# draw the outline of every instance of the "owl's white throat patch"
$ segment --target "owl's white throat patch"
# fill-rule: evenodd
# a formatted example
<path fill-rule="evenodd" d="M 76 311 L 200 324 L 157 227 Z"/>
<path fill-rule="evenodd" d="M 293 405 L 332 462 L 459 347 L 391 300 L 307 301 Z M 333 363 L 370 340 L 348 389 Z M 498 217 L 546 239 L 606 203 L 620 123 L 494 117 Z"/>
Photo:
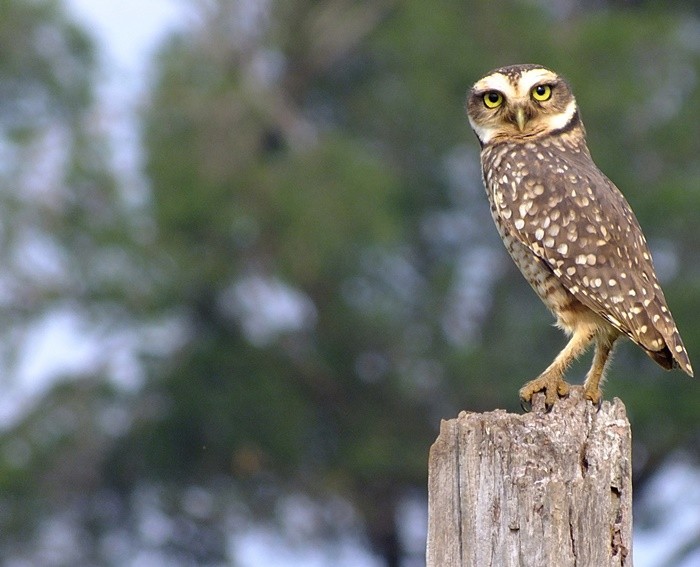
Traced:
<path fill-rule="evenodd" d="M 549 127 L 550 131 L 560 130 L 568 126 L 576 114 L 577 108 L 576 100 L 572 97 L 572 98 L 563 112 L 552 116 L 549 119 Z"/>
<path fill-rule="evenodd" d="M 500 128 L 482 126 L 474 122 L 471 117 L 468 117 L 471 126 L 476 135 L 480 141 L 482 145 L 488 144 L 492 137 L 500 131 Z"/>

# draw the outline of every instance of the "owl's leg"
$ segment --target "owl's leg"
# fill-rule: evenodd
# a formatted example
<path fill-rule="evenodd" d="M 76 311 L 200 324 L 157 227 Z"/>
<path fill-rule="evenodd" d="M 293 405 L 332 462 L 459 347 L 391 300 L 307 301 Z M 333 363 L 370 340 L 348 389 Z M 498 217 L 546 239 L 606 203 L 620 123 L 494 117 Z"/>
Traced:
<path fill-rule="evenodd" d="M 609 361 L 611 352 L 618 335 L 602 334 L 596 336 L 596 347 L 592 365 L 586 377 L 584 384 L 584 394 L 585 398 L 593 402 L 594 405 L 599 405 L 601 401 L 601 390 L 600 386 L 604 380 L 604 375 L 607 363 Z"/>
<path fill-rule="evenodd" d="M 545 404 L 550 408 L 558 398 L 566 396 L 569 392 L 570 387 L 563 377 L 565 371 L 574 360 L 583 354 L 595 336 L 595 331 L 587 325 L 582 325 L 575 328 L 572 336 L 565 348 L 560 352 L 550 366 L 541 373 L 539 377 L 525 384 L 519 391 L 520 399 L 525 403 L 531 403 L 532 397 L 537 392 L 545 392 Z"/>

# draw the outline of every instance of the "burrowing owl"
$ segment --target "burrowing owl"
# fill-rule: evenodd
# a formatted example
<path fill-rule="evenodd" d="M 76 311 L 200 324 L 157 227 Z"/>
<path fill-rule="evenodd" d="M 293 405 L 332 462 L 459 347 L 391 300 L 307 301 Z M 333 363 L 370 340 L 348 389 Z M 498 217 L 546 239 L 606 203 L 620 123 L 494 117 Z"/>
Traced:
<path fill-rule="evenodd" d="M 597 168 L 590 155 L 576 101 L 566 80 L 540 65 L 516 65 L 496 69 L 472 86 L 467 103 L 468 119 L 482 146 L 481 158 L 483 177 L 494 221 L 511 256 L 532 287 L 556 317 L 558 325 L 572 338 L 547 369 L 520 390 L 520 399 L 529 403 L 534 393 L 544 391 L 548 406 L 570 389 L 563 376 L 568 365 L 594 343 L 595 354 L 584 384 L 585 396 L 597 405 L 601 398 L 600 385 L 613 344 L 619 336 L 626 335 L 666 370 L 678 366 L 692 377 L 694 371 L 657 279 L 649 249 L 634 213 L 616 186 Z"/>

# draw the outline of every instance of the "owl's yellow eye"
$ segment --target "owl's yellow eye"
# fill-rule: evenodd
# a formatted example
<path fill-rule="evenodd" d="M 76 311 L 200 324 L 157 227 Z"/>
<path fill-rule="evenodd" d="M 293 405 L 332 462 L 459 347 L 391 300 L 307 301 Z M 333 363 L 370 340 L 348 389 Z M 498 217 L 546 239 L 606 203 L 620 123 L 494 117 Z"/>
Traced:
<path fill-rule="evenodd" d="M 531 93 L 534 100 L 542 102 L 547 100 L 551 98 L 552 90 L 549 85 L 538 85 L 532 89 Z"/>
<path fill-rule="evenodd" d="M 496 108 L 502 104 L 503 100 L 502 96 L 499 92 L 495 91 L 490 91 L 483 96 L 483 100 L 486 107 L 491 109 Z"/>

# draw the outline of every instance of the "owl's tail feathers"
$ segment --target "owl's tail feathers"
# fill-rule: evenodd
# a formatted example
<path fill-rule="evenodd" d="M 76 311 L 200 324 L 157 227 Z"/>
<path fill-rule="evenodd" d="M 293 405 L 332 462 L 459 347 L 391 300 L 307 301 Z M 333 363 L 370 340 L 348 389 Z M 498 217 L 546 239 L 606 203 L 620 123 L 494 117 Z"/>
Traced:
<path fill-rule="evenodd" d="M 668 347 L 664 347 L 661 351 L 655 351 L 644 349 L 647 355 L 651 358 L 658 364 L 665 369 L 670 370 L 679 366 L 678 362 L 674 359 Z"/>
<path fill-rule="evenodd" d="M 693 378 L 694 374 L 689 358 L 682 341 L 680 335 L 676 329 L 666 339 L 666 345 L 660 350 L 656 351 L 645 348 L 647 355 L 664 368 L 668 370 L 675 368 L 679 368 Z"/>
<path fill-rule="evenodd" d="M 679 368 L 692 377 L 694 373 L 688 355 L 674 321 L 661 292 L 654 299 L 634 306 L 632 313 L 637 313 L 636 320 L 636 340 L 645 350 L 652 359 L 665 369 Z M 643 303 L 648 303 L 647 307 Z"/>
<path fill-rule="evenodd" d="M 674 361 L 674 367 L 678 367 L 693 378 L 694 374 L 690 360 L 679 333 L 676 329 L 667 340 L 668 347 L 673 355 Z"/>

